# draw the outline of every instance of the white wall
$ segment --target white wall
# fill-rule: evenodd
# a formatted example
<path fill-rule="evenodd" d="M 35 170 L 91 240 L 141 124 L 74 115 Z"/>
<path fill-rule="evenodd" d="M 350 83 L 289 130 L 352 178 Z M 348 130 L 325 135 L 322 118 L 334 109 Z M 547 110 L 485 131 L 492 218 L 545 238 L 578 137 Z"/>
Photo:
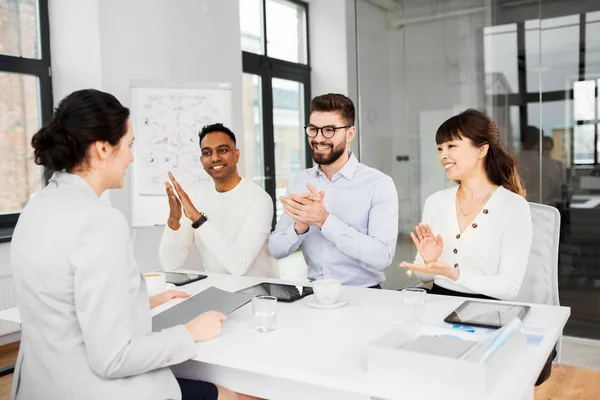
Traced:
<path fill-rule="evenodd" d="M 0 243 L 0 280 L 10 275 L 10 243 Z"/>
<path fill-rule="evenodd" d="M 0 243 L 0 287 L 2 286 L 2 282 L 6 279 L 10 279 L 11 272 L 10 267 L 10 243 Z"/>
<path fill-rule="evenodd" d="M 387 26 L 387 13 L 380 8 L 364 1 L 359 1 L 357 5 L 357 13 L 359 34 L 358 59 L 359 72 L 358 79 L 360 94 L 360 109 L 361 161 L 370 166 L 390 174 L 393 166 L 391 148 L 395 132 L 392 129 L 392 111 L 391 107 L 392 91 L 395 87 L 390 84 L 390 78 L 397 75 L 396 70 L 392 75 L 389 50 L 392 37 Z"/>
<path fill-rule="evenodd" d="M 10 255 L 10 243 L 1 243 L 0 246 L 0 279 L 5 276 L 8 276 L 10 273 L 10 265 L 9 261 Z"/>
<path fill-rule="evenodd" d="M 311 90 L 313 96 L 331 92 L 348 94 L 348 63 L 352 61 L 348 59 L 346 6 L 347 0 L 320 0 L 309 3 L 309 33 L 310 53 L 312 70 L 311 79 Z"/>
<path fill-rule="evenodd" d="M 63 97 L 76 90 L 86 88 L 102 89 L 99 20 L 98 0 L 49 0 L 50 40 L 52 69 L 53 92 L 54 101 L 56 105 Z"/>
<path fill-rule="evenodd" d="M 338 93 L 345 94 L 353 100 L 357 108 L 359 104 L 356 66 L 355 13 L 355 0 L 311 0 L 309 4 L 309 36 L 311 72 L 311 97 L 327 93 Z M 351 144 L 351 150 L 359 154 L 359 140 L 357 137 Z"/>

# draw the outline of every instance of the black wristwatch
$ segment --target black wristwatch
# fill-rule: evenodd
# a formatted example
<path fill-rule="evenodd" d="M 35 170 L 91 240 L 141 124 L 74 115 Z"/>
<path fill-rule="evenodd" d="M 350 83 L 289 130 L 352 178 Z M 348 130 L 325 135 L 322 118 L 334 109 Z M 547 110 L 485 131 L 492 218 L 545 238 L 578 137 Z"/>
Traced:
<path fill-rule="evenodd" d="M 207 219 L 206 215 L 202 213 L 200 218 L 191 224 L 191 226 L 195 229 L 199 228 L 202 225 L 207 221 Z"/>

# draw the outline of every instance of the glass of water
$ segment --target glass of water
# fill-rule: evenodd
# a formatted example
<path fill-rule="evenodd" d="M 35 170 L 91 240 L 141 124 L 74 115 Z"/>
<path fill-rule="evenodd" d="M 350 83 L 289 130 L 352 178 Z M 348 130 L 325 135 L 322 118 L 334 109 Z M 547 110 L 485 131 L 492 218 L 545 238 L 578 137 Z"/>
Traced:
<path fill-rule="evenodd" d="M 406 288 L 401 290 L 403 295 L 402 302 L 402 314 L 405 319 L 411 319 L 422 320 L 425 310 L 425 302 L 426 290 L 421 288 Z"/>
<path fill-rule="evenodd" d="M 277 312 L 276 310 L 277 298 L 272 296 L 258 296 L 252 299 L 254 318 L 256 326 L 256 330 L 262 333 L 273 331 L 275 329 Z"/>

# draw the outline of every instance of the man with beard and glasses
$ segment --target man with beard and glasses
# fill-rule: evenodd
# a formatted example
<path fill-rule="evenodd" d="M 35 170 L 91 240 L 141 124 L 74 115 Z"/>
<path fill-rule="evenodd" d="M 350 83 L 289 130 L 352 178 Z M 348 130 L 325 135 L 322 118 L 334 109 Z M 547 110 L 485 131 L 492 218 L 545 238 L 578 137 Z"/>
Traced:
<path fill-rule="evenodd" d="M 360 163 L 349 150 L 349 144 L 356 134 L 354 105 L 348 97 L 340 94 L 326 94 L 313 98 L 310 107 L 310 123 L 305 128 L 314 161 L 318 165 L 300 172 L 289 183 L 286 196 L 280 198 L 285 211 L 271 236 L 269 246 L 272 255 L 278 259 L 288 256 L 301 247 L 308 266 L 308 278 L 312 280 L 325 279 L 336 279 L 347 285 L 378 288 L 385 279 L 383 272 L 392 262 L 395 251 L 398 231 L 398 200 L 395 185 L 390 177 L 377 170 Z"/>
<path fill-rule="evenodd" d="M 164 269 L 168 271 L 180 268 L 186 259 L 189 247 L 194 243 L 200 254 L 202 266 L 207 271 L 227 273 L 237 276 L 243 275 L 279 278 L 277 263 L 269 253 L 266 243 L 270 232 L 273 213 L 273 205 L 270 196 L 260 187 L 251 181 L 241 177 L 238 173 L 239 151 L 236 147 L 236 139 L 233 132 L 221 124 L 212 124 L 204 127 L 199 134 L 201 153 L 200 159 L 204 169 L 214 181 L 214 185 L 203 185 L 188 194 L 170 172 L 169 177 L 172 183 L 165 183 L 170 208 L 170 212 L 159 249 L 159 258 Z"/>

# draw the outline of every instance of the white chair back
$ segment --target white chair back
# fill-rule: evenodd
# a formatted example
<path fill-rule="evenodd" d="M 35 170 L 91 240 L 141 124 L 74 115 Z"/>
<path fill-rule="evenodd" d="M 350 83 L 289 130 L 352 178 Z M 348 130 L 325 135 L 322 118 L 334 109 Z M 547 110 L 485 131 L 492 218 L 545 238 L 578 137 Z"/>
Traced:
<path fill-rule="evenodd" d="M 515 301 L 539 304 L 559 305 L 558 274 L 558 262 L 560 231 L 560 213 L 555 207 L 534 203 L 530 203 L 533 231 L 533 239 L 527 268 L 523 283 Z M 555 361 L 559 363 L 562 334 L 557 345 L 558 354 Z"/>

